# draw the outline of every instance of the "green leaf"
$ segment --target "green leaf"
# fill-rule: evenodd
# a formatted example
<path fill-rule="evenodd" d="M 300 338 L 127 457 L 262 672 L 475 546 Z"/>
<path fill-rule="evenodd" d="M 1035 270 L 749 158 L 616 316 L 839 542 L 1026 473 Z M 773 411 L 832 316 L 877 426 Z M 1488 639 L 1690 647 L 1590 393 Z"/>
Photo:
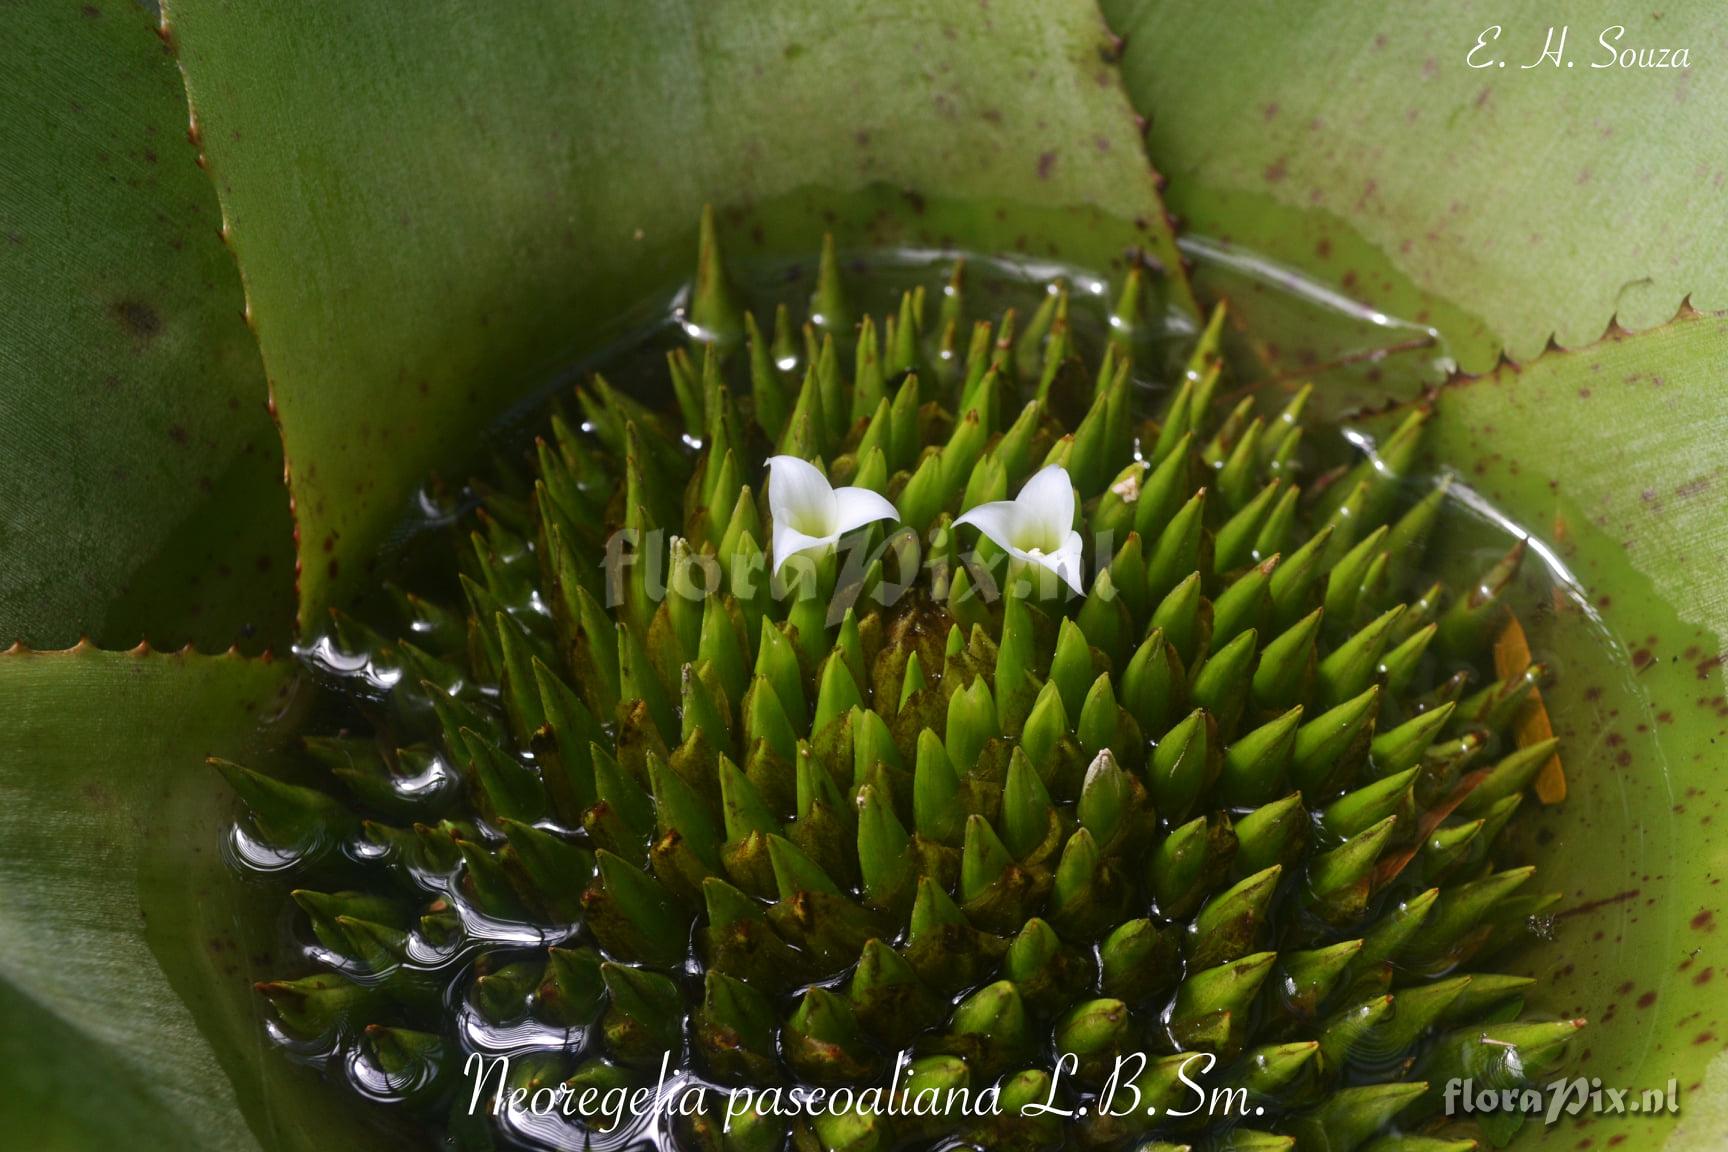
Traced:
<path fill-rule="evenodd" d="M 1567 7 L 1566 68 L 1538 62 L 1552 20 L 1475 6 L 1367 5 L 1348 3 L 1205 5 L 1165 0 L 1103 0 L 1106 16 L 1127 42 L 1123 71 L 1138 108 L 1151 120 L 1148 149 L 1168 180 L 1167 197 L 1188 228 L 1291 267 L 1391 318 L 1392 326 L 1321 324 L 1318 340 L 1291 328 L 1279 367 L 1296 372 L 1345 352 L 1404 343 L 1423 326 L 1439 329 L 1448 352 L 1468 371 L 1488 370 L 1502 349 L 1519 361 L 1539 354 L 1552 334 L 1563 348 L 1591 343 L 1615 316 L 1627 328 L 1643 329 L 1669 320 L 1688 293 L 1700 308 L 1728 303 L 1728 239 L 1708 224 L 1728 154 L 1717 111 L 1728 98 L 1728 73 L 1701 64 L 1720 27 L 1712 6 L 1670 7 L 1654 18 L 1599 0 Z M 1628 29 L 1616 47 L 1692 47 L 1689 70 L 1605 68 L 1598 34 L 1621 24 Z M 1266 292 L 1234 291 L 1250 331 L 1274 341 L 1260 322 Z M 1485 28 L 1504 29 L 1475 59 L 1507 64 L 1473 70 L 1465 58 Z M 1226 281 L 1203 261 L 1196 288 L 1207 295 Z M 1363 364 L 1399 381 L 1401 365 Z"/>
<path fill-rule="evenodd" d="M 374 1125 L 262 1040 L 253 980 L 281 974 L 276 901 L 239 882 L 221 856 L 233 802 L 202 761 L 210 753 L 262 762 L 296 716 L 294 665 L 224 656 L 106 653 L 82 647 L 64 652 L 0 654 L 0 697 L 7 705 L 0 732 L 0 947 L 0 1059 L 8 1071 L 0 1102 L 0 1129 L 15 1146 L 37 1148 L 307 1149 L 377 1145 Z"/>
<path fill-rule="evenodd" d="M 392 11 L 361 5 L 259 7 L 175 0 L 168 18 L 276 398 L 300 533 L 302 627 L 365 584 L 376 547 L 431 468 L 459 476 L 479 445 L 473 431 L 620 328 L 652 318 L 631 309 L 686 280 L 695 261 L 695 225 L 703 203 L 714 202 L 733 259 L 809 254 L 831 228 L 841 248 L 910 243 L 1036 254 L 1100 268 L 1138 244 L 1175 278 L 1162 279 L 1166 306 L 1193 308 L 1099 14 L 1090 6 L 1000 0 L 985 11 L 903 0 L 858 7 L 769 5 L 747 0 L 633 0 L 504 8 L 480 20 L 453 0 Z"/>
<path fill-rule="evenodd" d="M 1548 354 L 1529 364 L 1455 382 L 1442 393 L 1428 445 L 1435 458 L 1455 470 L 1479 496 L 1523 514 L 1522 525 L 1572 563 L 1587 557 L 1593 569 L 1575 571 L 1582 588 L 1595 593 L 1604 614 L 1644 607 L 1612 592 L 1647 587 L 1689 626 L 1728 636 L 1728 567 L 1714 541 L 1722 537 L 1723 441 L 1728 421 L 1719 390 L 1728 353 L 1728 315 L 1689 315 L 1644 334 L 1612 338 L 1589 348 Z M 1706 682 L 1721 669 L 1695 660 L 1688 671 Z M 1600 555 L 1595 547 L 1605 537 L 1624 546 L 1619 556 Z M 1629 641 L 1646 638 L 1628 630 Z M 1519 461 L 1540 461 L 1528 470 Z"/>
<path fill-rule="evenodd" d="M 1728 1036 L 1728 999 L 1715 981 L 1698 977 L 1728 918 L 1728 898 L 1717 883 L 1724 852 L 1711 798 L 1721 791 L 1719 749 L 1728 697 L 1728 564 L 1724 564 L 1722 446 L 1728 423 L 1720 402 L 1721 365 L 1728 359 L 1728 317 L 1696 317 L 1451 385 L 1440 395 L 1428 443 L 1437 460 L 1457 472 L 1453 495 L 1480 509 L 1494 509 L 1531 534 L 1530 567 L 1547 564 L 1560 588 L 1559 610 L 1524 618 L 1532 648 L 1566 672 L 1543 693 L 1556 733 L 1600 733 L 1595 740 L 1569 740 L 1563 754 L 1568 792 L 1566 803 L 1537 817 L 1553 837 L 1533 846 L 1545 876 L 1565 876 L 1566 898 L 1540 951 L 1568 958 L 1564 965 L 1542 967 L 1542 992 L 1530 1002 L 1537 1012 L 1583 1008 L 1593 1034 L 1587 1074 L 1617 1085 L 1699 1084 L 1678 1116 L 1601 1116 L 1592 1133 L 1601 1145 L 1623 1131 L 1634 1145 L 1683 1150 L 1710 1148 L 1728 1107 L 1721 1037 Z M 1457 553 L 1470 538 L 1454 519 L 1429 555 L 1459 554 L 1463 570 L 1483 559 Z M 1573 1143 L 1556 1128 L 1552 1143 Z"/>
<path fill-rule="evenodd" d="M 148 640 L 159 647 L 286 644 L 293 610 L 291 526 L 281 482 L 281 450 L 268 413 L 262 364 L 243 318 L 239 279 L 220 239 L 218 202 L 185 137 L 185 105 L 174 65 L 139 4 L 110 0 L 97 4 L 35 5 L 9 13 L 10 66 L 0 101 L 0 431 L 8 450 L 0 478 L 0 644 L 69 645 L 85 634 L 113 648 Z"/>

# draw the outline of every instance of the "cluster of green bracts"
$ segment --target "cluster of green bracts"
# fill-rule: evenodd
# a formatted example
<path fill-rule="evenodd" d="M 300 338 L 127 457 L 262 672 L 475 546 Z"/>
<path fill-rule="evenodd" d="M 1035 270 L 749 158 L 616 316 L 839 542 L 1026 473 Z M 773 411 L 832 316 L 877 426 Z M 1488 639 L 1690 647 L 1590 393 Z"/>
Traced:
<path fill-rule="evenodd" d="M 1220 405 L 1220 313 L 1178 381 L 1147 412 L 1131 358 L 1143 325 L 1140 272 L 1130 273 L 1096 371 L 1081 365 L 1065 292 L 1054 287 L 1030 314 L 966 325 L 960 270 L 932 308 L 919 288 L 885 319 L 854 322 L 831 247 L 801 331 L 781 306 L 769 334 L 737 309 L 707 228 L 687 326 L 712 342 L 668 355 L 676 411 L 654 411 L 596 377 L 535 447 L 532 480 L 487 485 L 458 560 L 466 610 L 403 593 L 391 638 L 339 615 L 333 647 L 367 656 L 374 734 L 307 739 L 316 788 L 219 765 L 251 810 L 242 835 L 300 859 L 310 975 L 260 986 L 286 1039 L 350 1050 L 398 1094 L 450 1112 L 458 1147 L 490 1147 L 494 1120 L 470 1115 L 461 1069 L 475 1027 L 534 1037 L 512 1060 L 508 1086 L 607 1092 L 651 1083 L 663 1061 L 720 1088 L 885 1085 L 992 1093 L 995 1109 L 858 1107 L 789 1118 L 764 1105 L 677 1119 L 682 1146 L 721 1152 L 917 1147 L 964 1139 L 995 1150 L 1081 1147 L 1434 1152 L 1471 1145 L 1434 1113 L 1447 1077 L 1542 1079 L 1580 1022 L 1519 1022 L 1527 981 L 1479 968 L 1558 897 L 1527 892 L 1530 868 L 1497 868 L 1495 843 L 1554 744 L 1515 747 L 1509 729 L 1543 668 L 1483 675 L 1520 550 L 1460 592 L 1423 580 L 1423 553 L 1446 492 L 1414 481 L 1425 414 L 1418 409 L 1359 461 L 1314 475 L 1301 389 L 1277 410 Z M 1057 463 L 1071 479 L 1086 556 L 1085 592 L 1027 579 L 990 540 L 952 522 Z M 831 483 L 881 492 L 898 512 L 775 571 L 763 461 L 778 452 L 818 464 Z M 1200 1091 L 1241 1105 L 1225 1116 L 1194 1105 Z"/>

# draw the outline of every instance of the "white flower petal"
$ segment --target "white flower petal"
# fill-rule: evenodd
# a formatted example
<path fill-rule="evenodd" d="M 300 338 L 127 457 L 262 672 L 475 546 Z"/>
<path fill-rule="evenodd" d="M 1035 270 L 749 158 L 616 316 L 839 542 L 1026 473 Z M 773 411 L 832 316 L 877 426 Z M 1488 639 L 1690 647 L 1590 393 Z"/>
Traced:
<path fill-rule="evenodd" d="M 806 534 L 776 521 L 772 534 L 773 574 L 777 575 L 788 559 L 797 554 L 830 546 L 837 542 L 838 534 L 819 536 Z"/>
<path fill-rule="evenodd" d="M 879 520 L 898 518 L 898 513 L 893 504 L 880 494 L 868 489 L 859 487 L 843 487 L 833 490 L 837 510 L 835 531 L 842 534 Z"/>
<path fill-rule="evenodd" d="M 769 506 L 776 533 L 783 525 L 813 536 L 824 536 L 836 532 L 837 508 L 834 491 L 826 477 L 813 465 L 797 457 L 780 455 L 770 458 Z"/>
<path fill-rule="evenodd" d="M 962 514 L 954 522 L 955 527 L 969 524 L 976 527 L 996 544 L 1012 553 L 1018 549 L 1022 511 L 1015 501 L 994 501 L 978 505 Z"/>
<path fill-rule="evenodd" d="M 1018 550 L 1012 550 L 1017 559 L 1047 570 L 1062 580 L 1077 593 L 1085 594 L 1081 578 L 1082 557 L 1079 543 L 1051 552 L 1024 553 Z"/>
<path fill-rule="evenodd" d="M 1049 557 L 1049 567 L 1059 576 L 1064 579 L 1076 593 L 1084 595 L 1086 591 L 1083 581 L 1083 538 L 1079 532 L 1070 530 L 1061 548 Z"/>
<path fill-rule="evenodd" d="M 1074 496 L 1071 479 L 1066 469 L 1060 465 L 1051 465 L 1042 469 L 1027 481 L 1014 500 L 1020 509 L 1027 540 L 1045 551 L 1055 551 L 1073 527 L 1074 509 Z"/>

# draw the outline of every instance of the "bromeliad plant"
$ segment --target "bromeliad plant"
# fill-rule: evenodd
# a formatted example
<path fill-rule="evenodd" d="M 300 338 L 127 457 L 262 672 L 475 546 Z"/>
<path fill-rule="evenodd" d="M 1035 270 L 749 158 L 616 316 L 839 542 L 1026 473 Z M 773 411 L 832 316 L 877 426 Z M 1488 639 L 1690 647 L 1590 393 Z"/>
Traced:
<path fill-rule="evenodd" d="M 372 565 L 429 475 L 464 476 L 498 416 L 631 325 L 682 280 L 701 203 L 717 203 L 727 244 L 764 262 L 805 257 L 830 229 L 848 253 L 971 251 L 1117 276 L 1126 250 L 1145 252 L 1158 312 L 1196 319 L 1196 302 L 1230 297 L 1228 402 L 1259 381 L 1268 416 L 1293 375 L 1315 381 L 1308 419 L 1347 422 L 1436 386 L 1422 451 L 1456 479 L 1426 562 L 1468 588 L 1475 513 L 1518 524 L 1533 540 L 1517 594 L 1534 648 L 1563 673 L 1542 688 L 1573 777 L 1566 803 L 1523 813 L 1500 859 L 1536 863 L 1569 897 L 1552 942 L 1495 966 L 1536 977 L 1535 1010 L 1593 1020 L 1579 1073 L 1631 1088 L 1678 1080 L 1682 1113 L 1590 1117 L 1595 1146 L 1717 1148 L 1725 1036 L 1718 798 L 1728 571 L 1708 544 L 1719 521 L 1724 262 L 1688 228 L 1720 138 L 1720 70 L 1577 85 L 1578 72 L 1433 66 L 1434 46 L 1475 40 L 1471 9 L 1329 3 L 1256 8 L 1150 0 L 880 0 L 868 6 L 735 0 L 383 6 L 91 0 L 12 6 L 0 121 L 0 415 L 11 448 L 0 476 L 0 692 L 0 1046 L 7 1054 L 0 1128 L 20 1148 L 247 1151 L 412 1148 L 362 1094 L 338 1092 L 261 1035 L 254 979 L 305 974 L 303 915 L 259 885 L 236 882 L 214 846 L 234 818 L 232 792 L 201 766 L 214 753 L 293 781 L 308 667 L 288 654 L 379 584 Z M 1703 44 L 1713 11 L 1667 7 L 1660 39 Z M 1525 1125 L 1518 1147 L 1572 1149 L 1584 1134 L 1567 1122 Z M 298 881 L 326 893 L 376 885 L 344 871 Z M 975 259 L 970 305 L 995 319 L 1006 300 L 985 298 Z M 1137 348 L 1136 383 L 1176 378 Z M 430 579 L 416 593 L 455 608 L 462 592 Z M 1090 277 L 1076 277 L 1075 318 L 1089 317 Z M 757 438 L 746 470 L 777 447 Z"/>
<path fill-rule="evenodd" d="M 1431 582 L 1422 554 L 1447 492 L 1413 471 L 1428 413 L 1418 409 L 1362 459 L 1326 470 L 1299 391 L 1277 412 L 1224 400 L 1217 314 L 1174 381 L 1148 381 L 1134 361 L 1141 272 L 1129 271 L 1103 353 L 1088 369 L 1060 285 L 1027 314 L 968 322 L 959 268 L 933 311 L 919 287 L 889 316 L 853 324 L 831 246 L 803 329 L 782 304 L 770 332 L 735 306 L 707 220 L 688 327 L 724 339 L 666 357 L 676 410 L 654 410 L 595 376 L 534 446 L 531 483 L 487 485 L 457 559 L 463 606 L 404 592 L 389 632 L 338 616 L 335 647 L 364 665 L 373 728 L 305 739 L 320 778 L 307 787 L 218 761 L 250 812 L 235 837 L 242 858 L 298 868 L 299 925 L 316 968 L 259 985 L 282 1041 L 342 1068 L 370 1096 L 407 1102 L 467 1149 L 510 1135 L 574 1147 L 618 1118 L 472 1115 L 475 1052 L 513 1054 L 482 1094 L 553 1089 L 560 1103 L 653 1083 L 661 1067 L 721 1090 L 703 1115 L 663 1121 L 678 1147 L 720 1150 L 981 1146 L 1463 1152 L 1475 1136 L 1437 1116 L 1440 1084 L 1457 1076 L 1500 1087 L 1547 1079 L 1583 1021 L 1520 1018 L 1526 979 L 1499 974 L 1495 961 L 1552 902 L 1500 844 L 1555 741 L 1517 745 L 1509 726 L 1544 671 L 1533 663 L 1496 677 L 1488 660 L 1521 545 L 1467 589 Z M 778 1111 L 775 1088 L 899 1090 L 811 1116 Z M 1195 1107 L 1188 1083 L 1244 1093 L 1228 1117 Z M 929 1105 L 956 1088 L 996 1094 L 992 1109 Z M 750 1102 L 728 1116 L 726 1089 Z"/>

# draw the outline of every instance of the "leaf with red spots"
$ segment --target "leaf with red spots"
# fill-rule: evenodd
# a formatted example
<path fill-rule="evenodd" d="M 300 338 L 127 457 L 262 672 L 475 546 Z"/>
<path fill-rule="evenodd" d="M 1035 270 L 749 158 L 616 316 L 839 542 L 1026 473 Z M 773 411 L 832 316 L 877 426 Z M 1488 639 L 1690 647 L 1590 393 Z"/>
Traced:
<path fill-rule="evenodd" d="M 1614 318 L 1635 331 L 1665 323 L 1688 294 L 1701 309 L 1728 306 L 1728 237 L 1714 226 L 1728 178 L 1728 137 L 1720 129 L 1720 110 L 1728 100 L 1728 71 L 1714 64 L 1721 52 L 1721 11 L 1709 4 L 1634 11 L 1600 0 L 1553 13 L 1468 4 L 1260 3 L 1225 5 L 1163 0 L 1103 0 L 1109 22 L 1128 42 L 1122 70 L 1139 109 L 1150 121 L 1149 151 L 1167 178 L 1169 205 L 1200 235 L 1240 246 L 1369 306 L 1389 321 L 1381 342 L 1401 343 L 1403 325 L 1436 329 L 1445 343 L 1385 374 L 1389 386 L 1444 351 L 1468 371 L 1487 371 L 1503 350 L 1519 361 L 1538 356 L 1552 335 L 1563 348 L 1593 343 Z M 1250 331 L 1288 330 L 1279 371 L 1332 362 L 1341 351 L 1369 347 L 1375 325 L 1353 327 L 1316 306 L 1321 332 L 1306 332 L 1285 301 L 1254 291 L 1256 281 L 1204 257 L 1195 277 L 1199 292 L 1232 292 L 1245 315 L 1258 304 Z M 1599 34 L 1655 63 L 1689 47 L 1688 67 L 1611 68 Z M 1564 67 L 1542 61 L 1545 39 L 1567 27 Z M 1490 37 L 1473 62 L 1466 59 L 1479 37 Z"/>
<path fill-rule="evenodd" d="M 696 219 L 704 202 L 714 203 L 734 256 L 804 256 L 830 228 L 842 247 L 883 244 L 1016 251 L 1103 268 L 1140 246 L 1162 267 L 1165 304 L 1192 315 L 1192 303 L 1131 110 L 1114 68 L 1099 63 L 1109 32 L 1092 6 L 997 0 L 984 9 L 899 0 L 865 6 L 760 4 L 749 0 L 668 0 L 489 8 L 483 20 L 466 4 L 263 6 L 180 0 L 166 6 L 205 154 L 224 209 L 279 413 L 299 527 L 302 626 L 322 627 L 322 609 L 368 585 L 367 562 L 430 469 L 460 476 L 479 446 L 473 431 L 634 317 L 624 311 L 679 285 L 694 264 Z M 333 532 L 334 554 L 314 551 Z"/>
<path fill-rule="evenodd" d="M 1701 1030 L 1728 1037 L 1728 996 L 1721 981 L 1695 984 L 1695 969 L 1721 965 L 1717 934 L 1698 930 L 1728 915 L 1722 817 L 1722 749 L 1728 749 L 1724 666 L 1708 658 L 1728 650 L 1728 529 L 1720 487 L 1728 483 L 1728 413 L 1720 401 L 1722 364 L 1728 363 L 1728 316 L 1688 314 L 1665 326 L 1451 383 L 1438 396 L 1428 445 L 1436 462 L 1456 473 L 1453 491 L 1482 515 L 1503 515 L 1531 535 L 1526 565 L 1547 565 L 1561 595 L 1522 617 L 1531 652 L 1556 671 L 1541 695 L 1555 731 L 1565 737 L 1566 799 L 1550 809 L 1527 796 L 1520 818 L 1546 875 L 1565 878 L 1550 955 L 1567 957 L 1561 969 L 1544 973 L 1538 1007 L 1586 1012 L 1594 1023 L 1587 1073 L 1609 1084 L 1640 1088 L 1701 1079 L 1724 1043 L 1691 1044 Z M 1623 1130 L 1633 1147 L 1705 1148 L 1711 1104 L 1702 1091 L 1677 1117 L 1601 1116 L 1592 1132 L 1599 1146 Z M 1456 554 L 1460 538 L 1436 539 L 1435 555 Z M 1634 1003 L 1625 985 L 1645 990 Z"/>
<path fill-rule="evenodd" d="M 0 115 L 0 478 L 0 644 L 70 645 L 83 633 L 109 646 L 196 644 L 208 650 L 286 644 L 292 616 L 292 543 L 278 439 L 267 412 L 262 364 L 243 319 L 239 279 L 218 235 L 218 203 L 185 138 L 184 97 L 177 73 L 142 7 L 127 0 L 95 4 L 38 4 L 7 11 L 8 64 Z"/>

